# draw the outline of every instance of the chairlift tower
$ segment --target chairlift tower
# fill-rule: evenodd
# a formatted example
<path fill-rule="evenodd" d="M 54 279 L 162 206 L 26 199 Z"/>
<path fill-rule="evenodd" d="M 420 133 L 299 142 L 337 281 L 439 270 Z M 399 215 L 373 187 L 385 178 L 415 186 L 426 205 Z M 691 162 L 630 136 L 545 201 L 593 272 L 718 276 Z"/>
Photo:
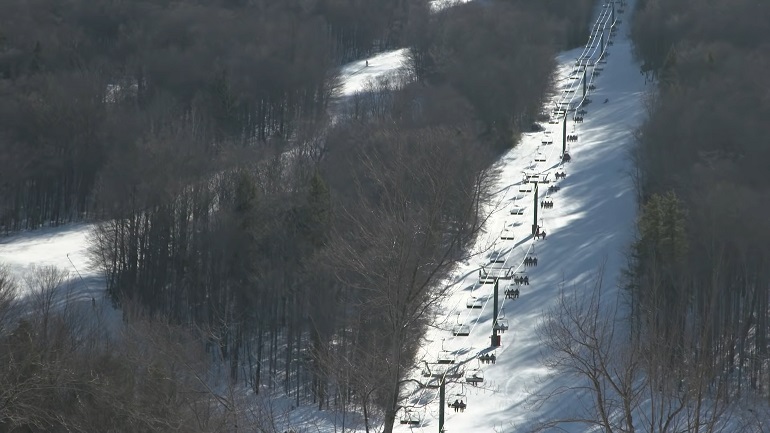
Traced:
<path fill-rule="evenodd" d="M 537 219 L 538 213 L 538 182 L 534 182 L 534 195 L 533 193 L 534 201 L 534 215 L 532 227 L 532 232 L 533 238 L 537 233 L 538 226 L 537 222 L 538 218 Z M 565 116 L 565 126 L 566 124 L 566 114 Z"/>
<path fill-rule="evenodd" d="M 499 347 L 501 344 L 501 338 L 498 334 L 498 324 L 497 322 L 499 302 L 498 298 L 499 292 L 499 279 L 495 281 L 494 287 L 493 318 L 493 326 L 491 338 L 491 347 Z"/>
<path fill-rule="evenodd" d="M 564 155 L 566 155 L 567 151 L 567 118 L 566 113 L 563 119 L 563 144 L 562 155 L 562 159 L 564 159 Z"/>
<path fill-rule="evenodd" d="M 440 378 L 439 403 L 439 433 L 444 433 L 445 403 L 446 405 L 446 382 L 445 377 Z"/>

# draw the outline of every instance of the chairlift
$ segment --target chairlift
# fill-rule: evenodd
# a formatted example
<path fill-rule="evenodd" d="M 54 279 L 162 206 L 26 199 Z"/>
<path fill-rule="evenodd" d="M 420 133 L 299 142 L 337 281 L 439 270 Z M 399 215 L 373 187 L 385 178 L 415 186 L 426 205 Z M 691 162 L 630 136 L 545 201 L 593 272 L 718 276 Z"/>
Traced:
<path fill-rule="evenodd" d="M 457 372 L 453 365 L 443 364 L 432 364 L 424 363 L 426 364 L 422 371 L 422 376 L 428 378 L 455 378 L 459 377 Z"/>
<path fill-rule="evenodd" d="M 474 384 L 474 386 L 480 383 L 484 383 L 484 376 L 483 371 L 479 368 L 468 370 L 465 375 L 465 379 L 466 383 Z"/>
<path fill-rule="evenodd" d="M 443 348 L 443 344 L 444 342 L 442 339 L 442 348 L 439 352 L 437 360 L 438 365 L 439 364 L 454 364 L 455 362 L 455 356 L 449 351 Z"/>
<path fill-rule="evenodd" d="M 523 271 L 519 271 L 514 274 L 512 279 L 515 285 L 529 285 L 529 278 L 526 272 L 522 270 Z"/>
<path fill-rule="evenodd" d="M 506 318 L 504 308 L 500 310 L 500 312 L 494 326 L 494 329 L 499 332 L 503 332 L 508 331 L 509 327 L 508 319 Z"/>
<path fill-rule="evenodd" d="M 498 251 L 496 251 L 492 256 L 491 254 L 490 263 L 505 263 L 507 258 L 506 255 Z"/>
<path fill-rule="evenodd" d="M 506 222 L 505 222 L 500 238 L 503 240 L 514 240 L 515 238 L 514 233 L 511 226 Z"/>
<path fill-rule="evenodd" d="M 466 325 L 456 325 L 453 329 L 452 334 L 453 332 L 453 336 L 469 336 L 470 334 L 470 326 Z"/>
<path fill-rule="evenodd" d="M 523 215 L 525 209 L 522 207 L 517 205 L 513 205 L 510 210 L 511 215 Z M 526 191 L 522 191 L 520 186 L 520 192 L 528 192 Z M 521 184 L 526 186 L 526 183 Z"/>
<path fill-rule="evenodd" d="M 515 283 L 509 283 L 506 287 L 504 291 L 505 299 L 510 299 L 512 300 L 517 298 L 519 293 L 520 293 L 519 289 L 520 285 L 518 281 Z M 503 331 L 508 328 L 503 329 L 494 324 L 493 328 L 499 331 Z"/>
<path fill-rule="evenodd" d="M 532 184 L 528 183 L 521 183 L 519 187 L 519 192 L 532 192 L 533 188 Z"/>
<path fill-rule="evenodd" d="M 546 159 L 545 155 L 539 152 L 535 155 L 535 159 L 534 157 L 535 162 L 545 162 L 546 160 Z"/>
<path fill-rule="evenodd" d="M 460 312 L 458 312 L 457 315 L 456 323 L 452 330 L 453 336 L 469 336 L 470 332 L 470 326 L 462 323 L 460 319 Z M 474 298 L 474 301 L 478 301 L 480 306 L 477 308 L 481 308 L 481 301 L 476 298 L 472 296 L 471 298 Z M 476 307 L 471 306 L 472 309 Z"/>
<path fill-rule="evenodd" d="M 493 327 L 494 330 L 498 332 L 503 333 L 509 329 L 508 320 L 503 318 L 499 318 Z"/>
<path fill-rule="evenodd" d="M 404 414 L 401 416 L 400 421 L 401 424 L 412 425 L 419 425 L 421 422 L 421 418 L 419 414 L 410 409 L 404 409 Z"/>
<path fill-rule="evenodd" d="M 467 395 L 465 392 L 463 383 L 461 386 L 461 392 L 454 394 L 454 402 L 448 402 L 447 404 L 449 408 L 453 408 L 457 411 L 463 412 L 467 407 Z"/>
<path fill-rule="evenodd" d="M 469 309 L 479 309 L 483 307 L 483 305 L 484 301 L 478 297 L 471 295 L 466 302 L 466 307 Z"/>

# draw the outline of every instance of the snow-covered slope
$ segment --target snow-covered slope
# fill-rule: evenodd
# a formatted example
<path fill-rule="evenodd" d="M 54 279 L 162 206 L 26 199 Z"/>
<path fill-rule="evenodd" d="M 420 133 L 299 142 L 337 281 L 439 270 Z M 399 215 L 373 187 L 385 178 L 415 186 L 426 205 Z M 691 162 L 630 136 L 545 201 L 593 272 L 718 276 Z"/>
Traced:
<path fill-rule="evenodd" d="M 93 228 L 93 224 L 70 224 L 60 227 L 46 228 L 26 232 L 0 239 L 0 264 L 8 266 L 17 279 L 21 281 L 34 267 L 53 266 L 69 273 L 77 290 L 78 296 L 82 296 L 87 298 L 101 296 L 100 290 L 104 290 L 104 282 L 99 276 L 98 270 L 92 267 L 87 253 L 88 245 L 88 234 Z"/>
<path fill-rule="evenodd" d="M 347 97 L 359 92 L 364 91 L 369 83 L 373 83 L 380 79 L 396 73 L 404 64 L 409 49 L 403 48 L 401 49 L 380 53 L 366 59 L 352 62 L 347 64 L 340 69 L 339 76 L 341 87 L 338 93 L 338 97 Z"/>
<path fill-rule="evenodd" d="M 588 68 L 588 81 L 596 87 L 588 96 L 593 102 L 585 106 L 584 123 L 574 123 L 572 113 L 568 113 L 567 135 L 578 135 L 577 141 L 568 143 L 572 161 L 561 166 L 562 124 L 545 124 L 546 132 L 526 134 L 519 145 L 501 158 L 498 164 L 501 174 L 494 201 L 494 209 L 476 248 L 475 258 L 457 270 L 452 294 L 443 304 L 443 310 L 436 327 L 429 331 L 422 356 L 426 362 L 435 362 L 442 348 L 452 353 L 467 372 L 476 369 L 483 371 L 484 382 L 473 387 L 461 379 L 447 386 L 447 402 L 462 398 L 468 407 L 462 413 L 447 408 L 445 426 L 448 432 L 522 431 L 535 420 L 549 418 L 581 403 L 575 395 L 565 394 L 536 410 L 524 403 L 531 390 L 559 386 L 561 378 L 552 375 L 542 366 L 537 327 L 544 311 L 554 304 L 562 285 L 581 287 L 590 283 L 603 263 L 606 293 L 613 292 L 634 232 L 635 206 L 629 155 L 635 129 L 643 120 L 644 81 L 631 55 L 631 48 L 623 22 L 608 51 L 607 64 L 598 63 L 601 43 L 609 34 L 607 26 L 604 38 L 596 31 L 586 47 L 566 52 L 559 56 L 558 87 L 553 103 L 571 101 L 574 108 L 582 97 L 582 87 L 575 71 L 578 57 L 596 66 Z M 490 345 L 492 330 L 492 284 L 479 284 L 479 267 L 500 254 L 505 260 L 504 266 L 516 271 L 526 271 L 530 284 L 519 286 L 520 298 L 507 301 L 502 293 L 511 280 L 500 280 L 499 300 L 510 330 L 502 334 L 502 346 L 494 350 Z M 416 393 L 413 413 L 423 419 L 418 426 L 400 425 L 401 431 L 438 431 L 438 390 L 426 390 Z M 566 172 L 566 179 L 541 185 L 537 202 L 532 192 L 521 192 L 524 171 L 548 174 L 552 180 L 556 172 Z M 546 240 L 534 240 L 531 231 L 536 205 L 538 212 L 537 224 L 544 227 Z M 471 296 L 488 300 L 481 309 L 466 308 Z M 523 259 L 534 252 L 538 259 L 538 267 L 523 267 Z M 496 355 L 496 364 L 482 364 L 477 360 L 478 354 Z M 459 323 L 470 328 L 470 336 L 452 336 Z M 539 201 L 553 200 L 553 208 L 540 209 Z M 511 215 L 512 206 L 524 207 L 524 215 Z M 605 11 L 599 13 L 599 22 L 607 22 Z M 560 191 L 548 193 L 550 185 L 558 185 Z M 581 432 L 584 426 L 567 426 Z M 591 78 L 595 68 L 604 70 Z M 553 144 L 542 144 L 551 137 Z M 423 378 L 418 370 L 414 376 Z"/>

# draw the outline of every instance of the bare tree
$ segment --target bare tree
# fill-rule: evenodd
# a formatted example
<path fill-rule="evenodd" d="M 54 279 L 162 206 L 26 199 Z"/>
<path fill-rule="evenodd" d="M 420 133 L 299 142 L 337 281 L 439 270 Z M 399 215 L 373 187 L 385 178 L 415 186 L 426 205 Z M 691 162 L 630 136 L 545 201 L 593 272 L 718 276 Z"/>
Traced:
<path fill-rule="evenodd" d="M 562 290 L 555 306 L 546 313 L 540 329 L 544 350 L 544 363 L 556 374 L 568 377 L 563 386 L 532 394 L 530 403 L 539 406 L 557 397 L 572 396 L 572 401 L 587 401 L 585 405 L 566 412 L 561 418 L 542 421 L 531 430 L 543 431 L 574 423 L 582 424 L 608 432 L 633 432 L 638 431 L 662 433 L 688 432 L 705 433 L 754 431 L 758 424 L 737 419 L 734 415 L 736 401 L 731 400 L 725 383 L 710 380 L 711 365 L 697 352 L 688 350 L 699 333 L 688 330 L 682 338 L 656 339 L 643 334 L 655 331 L 648 328 L 633 332 L 618 296 L 603 294 L 603 267 L 598 272 L 592 287 Z M 583 400 L 578 396 L 589 396 Z"/>
<path fill-rule="evenodd" d="M 0 265 L 0 338 L 9 332 L 18 311 L 18 292 L 17 283 L 10 270 L 7 265 Z"/>
<path fill-rule="evenodd" d="M 402 400 L 402 380 L 414 361 L 414 355 L 432 308 L 445 292 L 440 281 L 461 257 L 462 247 L 474 237 L 480 224 L 479 205 L 490 173 L 483 169 L 487 161 L 480 148 L 456 132 L 440 128 L 428 128 L 409 131 L 385 127 L 371 132 L 368 139 L 356 141 L 360 147 L 345 169 L 354 174 L 345 183 L 354 185 L 352 198 L 341 202 L 337 212 L 337 226 L 329 250 L 329 261 L 339 279 L 349 288 L 346 297 L 367 319 L 359 331 L 359 346 L 368 352 L 359 368 L 380 367 L 368 374 L 378 377 L 373 399 L 383 411 L 385 432 L 391 431 Z"/>

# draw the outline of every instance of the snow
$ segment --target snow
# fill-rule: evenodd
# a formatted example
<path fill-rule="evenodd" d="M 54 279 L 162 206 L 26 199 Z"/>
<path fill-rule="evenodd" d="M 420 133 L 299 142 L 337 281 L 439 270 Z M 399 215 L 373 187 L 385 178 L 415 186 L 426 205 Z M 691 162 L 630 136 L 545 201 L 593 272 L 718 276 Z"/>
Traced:
<path fill-rule="evenodd" d="M 450 350 L 467 369 L 482 369 L 486 380 L 477 386 L 455 383 L 447 385 L 447 402 L 462 398 L 467 405 L 464 412 L 456 413 L 451 409 L 446 409 L 445 426 L 448 432 L 495 431 L 506 432 L 523 431 L 537 421 L 553 418 L 579 406 L 582 398 L 566 393 L 538 407 L 532 407 L 525 401 L 533 390 L 567 385 L 564 378 L 551 374 L 542 364 L 541 346 L 537 331 L 543 312 L 555 304 L 560 288 L 589 286 L 604 264 L 605 294 L 617 293 L 616 282 L 625 263 L 625 252 L 632 240 L 636 207 L 629 154 L 633 143 L 633 132 L 644 119 L 643 97 L 645 93 L 645 83 L 631 54 L 631 43 L 625 35 L 625 25 L 621 25 L 607 56 L 608 61 L 599 77 L 588 77 L 597 89 L 587 94 L 593 102 L 587 105 L 583 123 L 567 122 L 567 135 L 578 134 L 578 142 L 567 143 L 572 162 L 561 165 L 562 124 L 544 124 L 545 132 L 525 134 L 520 144 L 502 157 L 496 166 L 501 172 L 490 217 L 474 251 L 474 259 L 459 268 L 452 281 L 452 293 L 442 305 L 442 315 L 427 335 L 421 358 L 434 363 L 440 350 Z M 493 308 L 491 299 L 480 309 L 468 309 L 465 304 L 471 294 L 491 297 L 493 284 L 479 284 L 478 269 L 499 252 L 506 255 L 505 266 L 528 274 L 531 284 L 520 286 L 520 299 L 506 300 L 502 294 L 511 280 L 500 280 L 500 305 L 510 329 L 502 335 L 502 346 L 493 351 L 490 345 Z M 558 57 L 558 88 L 550 108 L 566 101 L 574 108 L 583 96 L 580 81 L 569 79 L 578 58 L 587 57 L 596 60 L 601 52 L 597 28 L 587 47 L 563 53 Z M 413 400 L 414 412 L 422 412 L 422 424 L 415 426 L 397 425 L 397 431 L 436 431 L 438 424 L 438 390 L 418 391 Z M 540 187 L 537 202 L 532 193 L 519 193 L 519 186 L 525 171 L 549 173 L 551 179 L 561 169 L 567 173 L 567 178 Z M 547 233 L 546 240 L 533 240 L 531 233 L 535 206 L 538 206 L 538 222 Z M 451 331 L 456 323 L 470 324 L 471 330 L 469 337 L 454 337 Z M 497 359 L 494 365 L 480 363 L 476 358 L 482 353 L 495 353 Z M 523 258 L 535 251 L 539 262 L 537 267 L 523 267 Z M 553 209 L 540 209 L 538 202 L 547 196 L 554 201 Z M 523 215 L 510 215 L 513 205 L 526 207 Z M 585 425 L 568 425 L 566 431 L 586 431 Z M 499 238 L 505 228 L 506 233 L 514 232 L 515 240 Z M 547 157 L 545 163 L 533 161 L 539 151 Z M 548 194 L 547 185 L 559 185 L 560 191 Z M 546 135 L 554 138 L 554 144 L 541 145 Z M 600 21 L 608 17 L 607 13 L 599 13 Z"/>
<path fill-rule="evenodd" d="M 93 224 L 69 224 L 58 227 L 52 227 L 29 231 L 0 239 L 0 263 L 8 266 L 15 277 L 20 281 L 36 267 L 53 266 L 69 273 L 78 289 L 78 296 L 89 297 L 96 297 L 98 292 L 104 289 L 104 283 L 100 277 L 100 272 L 93 267 L 88 255 L 88 235 L 93 228 Z"/>
<path fill-rule="evenodd" d="M 434 12 L 450 7 L 461 4 L 467 3 L 472 0 L 430 0 L 430 9 Z"/>
<path fill-rule="evenodd" d="M 377 83 L 379 81 L 391 77 L 395 78 L 406 60 L 408 53 L 408 49 L 404 48 L 396 50 L 380 53 L 369 58 L 352 62 L 347 64 L 340 69 L 340 79 L 342 84 L 337 96 L 341 97 L 350 96 L 356 93 L 365 91 L 368 85 Z"/>

